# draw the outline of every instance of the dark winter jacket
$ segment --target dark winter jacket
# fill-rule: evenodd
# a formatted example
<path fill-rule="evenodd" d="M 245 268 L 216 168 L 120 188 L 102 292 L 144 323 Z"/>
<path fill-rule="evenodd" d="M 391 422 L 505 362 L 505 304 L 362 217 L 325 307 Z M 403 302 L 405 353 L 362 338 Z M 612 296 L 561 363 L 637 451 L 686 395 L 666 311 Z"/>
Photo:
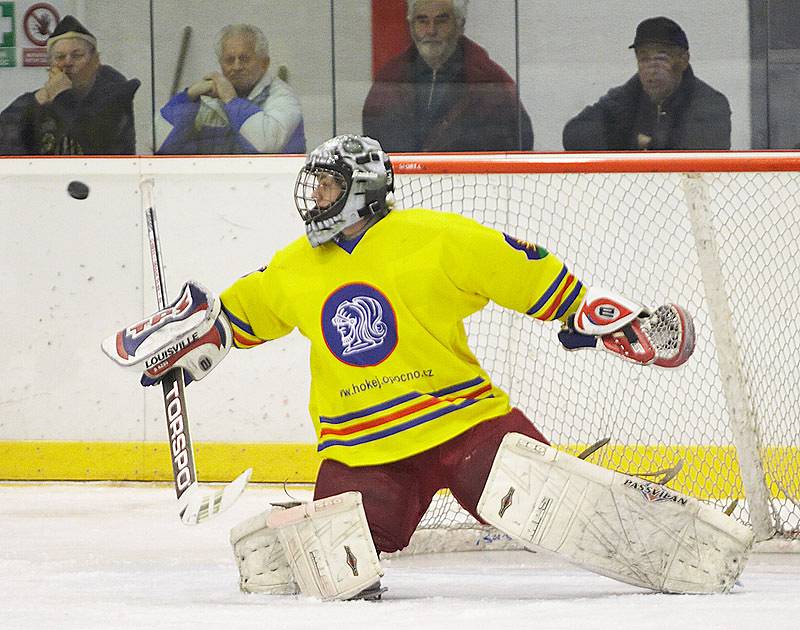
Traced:
<path fill-rule="evenodd" d="M 695 77 L 690 65 L 686 70 L 677 90 L 659 107 L 650 100 L 643 90 L 638 74 L 621 86 L 613 88 L 596 103 L 587 107 L 567 123 L 563 132 L 563 145 L 566 150 L 640 150 L 638 139 L 639 133 L 651 137 L 650 150 L 730 150 L 731 112 L 727 97 Z"/>
<path fill-rule="evenodd" d="M 138 79 L 126 80 L 124 76 L 110 66 L 102 65 L 98 70 L 94 85 L 83 99 L 79 99 L 72 89 L 63 91 L 49 104 L 39 105 L 33 92 L 26 93 L 14 100 L 0 115 L 0 155 L 89 155 L 134 154 L 136 150 L 133 108 L 133 97 L 140 84 Z"/>
<path fill-rule="evenodd" d="M 384 149 L 391 152 L 448 151 L 485 151 L 530 150 L 533 146 L 533 132 L 530 118 L 518 98 L 516 86 L 510 76 L 490 58 L 482 47 L 462 35 L 453 56 L 437 71 L 433 71 L 421 57 L 414 45 L 387 63 L 378 73 L 363 107 L 363 133 L 381 142 Z"/>

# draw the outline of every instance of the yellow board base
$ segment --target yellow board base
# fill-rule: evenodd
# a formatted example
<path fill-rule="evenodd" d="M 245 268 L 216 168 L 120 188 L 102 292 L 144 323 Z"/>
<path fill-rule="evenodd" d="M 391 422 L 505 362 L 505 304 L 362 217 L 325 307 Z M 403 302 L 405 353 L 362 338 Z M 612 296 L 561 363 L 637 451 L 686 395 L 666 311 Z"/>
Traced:
<path fill-rule="evenodd" d="M 172 481 L 172 469 L 167 443 L 136 442 L 0 441 L 0 480 L 29 481 Z M 635 475 L 674 465 L 680 459 L 684 460 L 683 470 L 668 484 L 673 489 L 700 499 L 724 499 L 743 498 L 743 491 L 734 447 L 695 446 L 609 445 L 588 459 L 603 466 Z M 315 444 L 295 443 L 221 443 L 199 442 L 194 444 L 198 479 L 204 482 L 229 482 L 249 466 L 253 468 L 252 481 L 278 483 L 313 483 L 320 461 Z M 782 471 L 779 485 L 767 473 L 767 483 L 774 498 L 785 498 L 782 488 L 797 488 L 800 484 L 800 449 L 796 447 L 773 447 L 762 450 L 765 471 Z M 575 455 L 586 445 L 554 445 Z"/>
<path fill-rule="evenodd" d="M 93 442 L 9 441 L 0 443 L 0 480 L 58 480 L 81 481 L 114 480 L 143 481 L 172 481 L 173 475 L 167 442 Z M 248 444 L 199 442 L 194 444 L 197 474 L 200 481 L 231 481 L 246 468 L 253 467 L 252 481 L 306 483 L 314 481 L 320 460 L 316 453 L 316 445 L 295 443 Z"/>

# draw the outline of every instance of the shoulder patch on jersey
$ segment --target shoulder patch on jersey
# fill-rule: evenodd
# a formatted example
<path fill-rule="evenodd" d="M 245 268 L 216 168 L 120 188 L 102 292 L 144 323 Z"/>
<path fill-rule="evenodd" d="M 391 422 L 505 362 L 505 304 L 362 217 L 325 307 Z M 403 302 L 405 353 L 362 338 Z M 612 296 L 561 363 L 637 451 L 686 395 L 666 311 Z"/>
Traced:
<path fill-rule="evenodd" d="M 516 238 L 504 233 L 503 234 L 505 241 L 513 248 L 524 252 L 529 260 L 539 260 L 547 256 L 549 252 L 544 248 L 533 243 Z"/>
<path fill-rule="evenodd" d="M 374 366 L 382 362 L 390 356 L 398 343 L 397 319 L 393 308 L 387 297 L 379 289 L 364 283 L 351 283 L 338 288 L 325 299 L 321 315 L 321 327 L 324 339 L 330 352 L 345 364 L 360 367 Z"/>

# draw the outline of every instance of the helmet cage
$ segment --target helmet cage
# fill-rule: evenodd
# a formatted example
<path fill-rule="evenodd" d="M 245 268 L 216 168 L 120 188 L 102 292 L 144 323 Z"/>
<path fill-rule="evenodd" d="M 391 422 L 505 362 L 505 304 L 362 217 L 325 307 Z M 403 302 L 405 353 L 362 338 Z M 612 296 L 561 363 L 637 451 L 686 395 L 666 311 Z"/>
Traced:
<path fill-rule="evenodd" d="M 346 202 L 352 183 L 352 172 L 347 164 L 329 164 L 321 165 L 313 163 L 305 166 L 298 174 L 295 187 L 295 200 L 297 209 L 306 225 L 310 224 L 315 221 L 322 221 L 332 218 L 341 213 Z M 332 177 L 341 190 L 336 199 L 325 208 L 320 207 L 314 193 L 320 185 L 322 177 Z"/>
<path fill-rule="evenodd" d="M 295 186 L 295 204 L 305 224 L 307 236 L 313 247 L 337 237 L 342 231 L 366 218 L 384 216 L 389 211 L 386 196 L 394 190 L 393 173 L 390 160 L 380 147 L 379 143 L 371 138 L 352 135 L 342 135 L 329 140 L 310 153 L 304 166 L 298 174 Z M 341 189 L 335 200 L 321 208 L 319 203 L 328 203 L 324 188 L 326 176 L 333 177 Z"/>

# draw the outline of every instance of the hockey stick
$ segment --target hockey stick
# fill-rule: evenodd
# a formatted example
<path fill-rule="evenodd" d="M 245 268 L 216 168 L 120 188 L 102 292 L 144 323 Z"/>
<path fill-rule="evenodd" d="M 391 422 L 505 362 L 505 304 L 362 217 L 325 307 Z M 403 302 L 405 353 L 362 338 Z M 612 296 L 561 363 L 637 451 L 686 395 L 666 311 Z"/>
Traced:
<path fill-rule="evenodd" d="M 183 71 L 190 41 L 192 30 L 191 26 L 185 26 L 182 34 L 182 38 L 172 84 L 170 96 L 174 96 L 178 92 L 180 85 L 180 81 Z"/>
<path fill-rule="evenodd" d="M 248 469 L 237 477 L 234 481 L 217 491 L 206 492 L 199 485 L 196 474 L 194 453 L 189 431 L 183 369 L 177 368 L 167 373 L 162 380 L 162 390 L 165 409 L 173 471 L 173 475 L 180 517 L 184 524 L 197 524 L 209 519 L 230 507 L 242 493 L 252 473 L 252 469 Z M 141 181 L 140 188 L 148 236 L 158 310 L 163 310 L 167 303 L 167 296 L 153 194 L 154 181 L 148 178 Z"/>

